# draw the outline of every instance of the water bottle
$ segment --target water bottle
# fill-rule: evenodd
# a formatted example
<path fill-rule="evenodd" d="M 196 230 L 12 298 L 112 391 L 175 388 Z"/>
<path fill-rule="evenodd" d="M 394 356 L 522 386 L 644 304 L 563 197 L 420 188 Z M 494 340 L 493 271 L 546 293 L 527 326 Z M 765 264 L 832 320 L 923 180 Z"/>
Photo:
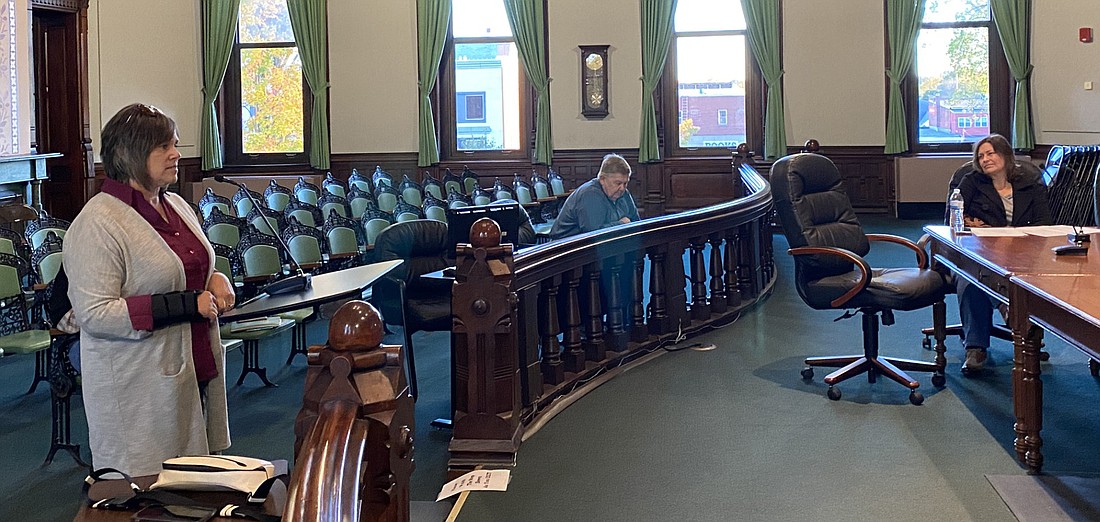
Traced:
<path fill-rule="evenodd" d="M 965 227 L 964 220 L 964 200 L 959 188 L 953 190 L 949 200 L 949 224 L 953 232 L 958 233 L 963 231 Z"/>

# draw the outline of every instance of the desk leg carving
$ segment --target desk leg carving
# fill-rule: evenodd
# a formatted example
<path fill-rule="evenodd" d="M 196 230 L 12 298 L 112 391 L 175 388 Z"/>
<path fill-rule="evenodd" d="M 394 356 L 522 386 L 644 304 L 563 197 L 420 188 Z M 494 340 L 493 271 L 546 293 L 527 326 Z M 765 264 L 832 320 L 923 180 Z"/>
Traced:
<path fill-rule="evenodd" d="M 1043 462 L 1041 451 L 1042 441 L 1040 434 L 1042 426 L 1042 385 L 1039 359 L 1043 336 L 1043 330 L 1029 321 L 1027 296 L 1014 285 L 1009 292 L 1011 305 L 1009 321 L 1013 329 L 1014 352 L 1014 363 L 1012 375 L 1014 406 L 1016 421 L 1014 426 L 1016 437 L 1014 446 L 1019 460 L 1027 465 L 1029 474 L 1040 473 Z"/>

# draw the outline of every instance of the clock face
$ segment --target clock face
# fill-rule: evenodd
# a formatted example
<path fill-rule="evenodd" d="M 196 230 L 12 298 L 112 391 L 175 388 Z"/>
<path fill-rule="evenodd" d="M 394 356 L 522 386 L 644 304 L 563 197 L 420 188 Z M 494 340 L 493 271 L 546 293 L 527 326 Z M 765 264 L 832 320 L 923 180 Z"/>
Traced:
<path fill-rule="evenodd" d="M 585 59 L 585 66 L 589 69 L 595 71 L 601 69 L 604 65 L 604 61 L 601 55 L 594 53 L 590 53 Z"/>

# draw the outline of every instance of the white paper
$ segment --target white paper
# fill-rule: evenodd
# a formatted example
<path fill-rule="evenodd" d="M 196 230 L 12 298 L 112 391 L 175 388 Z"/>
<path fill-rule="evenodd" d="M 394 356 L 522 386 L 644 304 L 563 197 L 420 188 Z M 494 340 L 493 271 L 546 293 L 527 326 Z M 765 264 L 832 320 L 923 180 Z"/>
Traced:
<path fill-rule="evenodd" d="M 974 227 L 969 229 L 973 235 L 980 237 L 1023 237 L 1027 235 L 1024 231 L 1016 228 L 1006 227 Z"/>
<path fill-rule="evenodd" d="M 1030 235 L 1045 237 L 1050 237 L 1065 236 L 1074 232 L 1074 227 L 1067 225 L 1051 225 L 1047 226 L 1019 227 L 1019 229 Z M 1083 234 L 1091 234 L 1100 232 L 1100 228 L 1094 227 L 1077 227 Z"/>
<path fill-rule="evenodd" d="M 495 469 L 493 470 L 476 470 L 465 474 L 445 484 L 437 498 L 437 502 L 463 491 L 506 491 L 510 478 L 510 469 Z"/>

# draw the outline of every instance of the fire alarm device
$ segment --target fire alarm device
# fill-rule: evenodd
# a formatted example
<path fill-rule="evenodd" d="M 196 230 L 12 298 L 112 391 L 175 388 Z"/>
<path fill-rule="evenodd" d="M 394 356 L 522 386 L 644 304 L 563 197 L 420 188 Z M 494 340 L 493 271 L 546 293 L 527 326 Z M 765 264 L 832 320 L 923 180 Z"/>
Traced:
<path fill-rule="evenodd" d="M 1085 43 L 1091 43 L 1093 40 L 1093 32 L 1091 27 L 1082 27 L 1079 31 L 1079 38 L 1080 42 Z"/>

